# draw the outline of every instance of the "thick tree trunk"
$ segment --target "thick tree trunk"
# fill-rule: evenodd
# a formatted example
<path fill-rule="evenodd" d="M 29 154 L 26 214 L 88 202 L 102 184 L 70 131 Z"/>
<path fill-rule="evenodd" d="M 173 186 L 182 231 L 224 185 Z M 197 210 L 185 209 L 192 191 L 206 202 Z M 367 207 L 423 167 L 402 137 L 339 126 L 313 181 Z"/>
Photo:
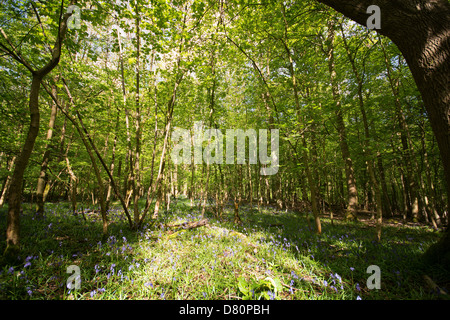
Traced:
<path fill-rule="evenodd" d="M 445 175 L 447 194 L 447 210 L 450 209 L 450 151 L 450 17 L 450 3 L 446 0 L 414 0 L 404 1 L 382 0 L 318 0 L 333 8 L 362 25 L 366 25 L 367 20 L 370 15 L 366 11 L 371 4 L 379 6 L 381 13 L 381 28 L 378 32 L 392 40 L 398 47 L 408 64 L 418 88 L 421 93 L 428 115 L 430 123 L 438 144 Z M 445 262 L 450 266 L 450 227 L 441 241 L 430 249 L 427 255 L 431 260 Z"/>

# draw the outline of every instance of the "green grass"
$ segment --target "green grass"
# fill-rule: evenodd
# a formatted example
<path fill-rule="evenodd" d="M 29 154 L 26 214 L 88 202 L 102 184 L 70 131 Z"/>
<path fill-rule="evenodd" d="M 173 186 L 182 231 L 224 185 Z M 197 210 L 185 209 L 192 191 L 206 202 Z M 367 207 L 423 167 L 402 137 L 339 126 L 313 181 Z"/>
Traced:
<path fill-rule="evenodd" d="M 334 220 L 333 225 L 327 216 L 322 218 L 323 234 L 319 236 L 309 229 L 306 217 L 267 208 L 259 211 L 255 208 L 242 207 L 240 211 L 243 224 L 233 225 L 233 211 L 226 211 L 222 222 L 209 215 L 209 226 L 175 232 L 164 225 L 200 220 L 198 211 L 191 209 L 180 199 L 170 212 L 162 213 L 160 219 L 150 227 L 148 223 L 138 232 L 130 231 L 119 206 L 109 212 L 110 223 L 108 241 L 102 241 L 101 220 L 98 214 L 87 215 L 87 222 L 80 216 L 71 216 L 68 203 L 47 204 L 45 218 L 36 220 L 26 204 L 21 219 L 22 248 L 20 264 L 0 266 L 0 299 L 228 299 L 352 299 L 436 299 L 435 295 L 426 288 L 422 279 L 424 272 L 438 281 L 443 274 L 442 270 L 424 268 L 419 257 L 440 235 L 424 225 L 392 225 L 383 227 L 383 240 L 380 244 L 373 241 L 374 229 L 365 223 Z M 369 265 L 378 265 L 381 271 L 381 289 L 368 290 L 366 284 L 369 275 L 366 271 Z M 68 290 L 66 284 L 70 274 L 65 272 L 70 264 L 79 266 L 81 273 L 81 289 Z M 5 208 L 0 214 L 1 231 L 6 227 Z M 5 249 L 4 231 L 0 235 L 0 251 Z"/>

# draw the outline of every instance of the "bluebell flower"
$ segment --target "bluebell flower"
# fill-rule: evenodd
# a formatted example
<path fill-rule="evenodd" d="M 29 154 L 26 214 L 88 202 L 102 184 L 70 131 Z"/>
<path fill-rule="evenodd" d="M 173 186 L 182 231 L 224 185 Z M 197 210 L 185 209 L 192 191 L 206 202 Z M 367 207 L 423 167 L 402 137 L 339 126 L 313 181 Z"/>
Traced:
<path fill-rule="evenodd" d="M 356 299 L 357 300 L 362 300 L 360 296 L 358 295 Z"/>

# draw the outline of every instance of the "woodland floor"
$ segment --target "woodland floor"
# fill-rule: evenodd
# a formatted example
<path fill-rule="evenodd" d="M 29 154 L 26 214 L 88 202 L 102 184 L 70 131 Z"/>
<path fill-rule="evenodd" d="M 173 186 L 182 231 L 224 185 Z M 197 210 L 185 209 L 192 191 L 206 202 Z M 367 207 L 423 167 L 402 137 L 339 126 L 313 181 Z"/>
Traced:
<path fill-rule="evenodd" d="M 361 214 L 358 222 L 344 221 L 341 216 L 335 216 L 332 224 L 328 215 L 321 217 L 323 234 L 319 236 L 314 233 L 305 215 L 269 207 L 261 208 L 246 206 L 240 208 L 241 225 L 233 224 L 233 209 L 227 208 L 222 219 L 217 219 L 209 211 L 204 217 L 209 220 L 207 225 L 189 229 L 170 226 L 202 220 L 196 206 L 191 209 L 187 200 L 180 199 L 152 225 L 147 224 L 138 232 L 130 231 L 119 206 L 114 206 L 108 213 L 110 220 L 108 240 L 102 241 L 100 216 L 96 213 L 86 213 L 86 222 L 81 215 L 73 216 L 65 202 L 47 204 L 44 219 L 36 219 L 29 204 L 25 204 L 21 219 L 22 251 L 21 262 L 14 265 L 2 263 L 0 271 L 0 299 L 56 299 L 61 300 L 83 299 L 168 299 L 192 300 L 213 299 L 226 300 L 259 299 L 303 300 L 307 299 L 346 300 L 365 299 L 388 300 L 411 299 L 431 300 L 447 298 L 449 294 L 437 294 L 426 280 L 426 276 L 445 291 L 450 287 L 448 276 L 443 270 L 426 267 L 420 260 L 421 254 L 440 237 L 439 233 L 420 223 L 405 223 L 398 219 L 385 219 L 381 244 L 374 241 L 374 223 L 369 214 Z M 70 274 L 66 271 L 69 265 L 78 265 L 81 273 L 81 287 L 77 290 L 69 290 L 66 286 Z M 367 284 L 369 265 L 378 265 L 381 271 L 381 289 L 368 289 Z M 0 251 L 5 247 L 6 209 L 0 209 Z"/>

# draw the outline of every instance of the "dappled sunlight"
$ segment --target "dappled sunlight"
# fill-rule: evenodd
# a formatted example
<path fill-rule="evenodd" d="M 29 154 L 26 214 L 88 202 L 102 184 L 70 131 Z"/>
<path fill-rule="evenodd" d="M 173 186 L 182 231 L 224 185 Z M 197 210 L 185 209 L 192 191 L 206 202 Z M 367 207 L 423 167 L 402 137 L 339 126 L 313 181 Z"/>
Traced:
<path fill-rule="evenodd" d="M 437 239 L 437 235 L 423 226 L 408 227 L 402 225 L 385 227 L 383 231 L 388 239 L 379 244 L 373 241 L 372 228 L 365 223 L 334 220 L 333 226 L 327 217 L 322 218 L 324 233 L 318 237 L 308 226 L 305 216 L 290 211 L 243 206 L 241 210 L 242 224 L 233 224 L 233 209 L 226 209 L 222 221 L 213 216 L 207 216 L 208 224 L 190 229 L 183 229 L 183 222 L 194 222 L 202 218 L 199 212 L 191 209 L 181 201 L 150 228 L 148 224 L 136 233 L 128 231 L 126 221 L 117 206 L 111 209 L 110 234 L 106 240 L 101 240 L 101 219 L 89 214 L 86 221 L 78 216 L 71 216 L 63 203 L 48 207 L 44 219 L 35 221 L 32 213 L 26 213 L 23 217 L 25 231 L 33 224 L 40 224 L 39 232 L 25 237 L 29 245 L 23 251 L 27 256 L 23 264 L 3 267 L 1 274 L 0 296 L 37 299 L 43 298 L 70 299 L 242 299 L 246 297 L 238 285 L 239 281 L 251 287 L 261 296 L 263 288 L 275 299 L 338 299 L 407 298 L 406 291 L 420 287 L 414 268 L 420 264 L 415 257 Z M 376 264 L 383 270 L 382 287 L 390 292 L 368 290 L 365 283 L 367 266 Z M 70 264 L 80 266 L 82 282 L 80 290 L 69 290 L 65 287 L 68 276 L 65 271 Z M 276 296 L 270 281 L 280 282 Z M 181 226 L 175 231 L 173 225 Z M 421 298 L 432 298 L 424 294 Z"/>

